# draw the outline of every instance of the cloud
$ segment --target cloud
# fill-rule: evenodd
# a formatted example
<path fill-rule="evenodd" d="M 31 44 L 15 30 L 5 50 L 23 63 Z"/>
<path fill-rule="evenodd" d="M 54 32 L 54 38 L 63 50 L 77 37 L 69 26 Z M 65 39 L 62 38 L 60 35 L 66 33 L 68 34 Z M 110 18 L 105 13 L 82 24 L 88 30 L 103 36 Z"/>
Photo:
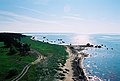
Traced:
<path fill-rule="evenodd" d="M 0 9 L 0 14 L 1 14 L 13 20 L 7 21 L 2 21 L 2 17 L 0 20 L 1 20 L 0 23 L 0 31 L 7 31 L 24 32 L 28 32 L 26 31 L 31 32 L 72 32 L 89 33 L 94 33 L 92 32 L 96 33 L 100 31 L 101 32 L 113 32 L 111 31 L 118 32 L 120 31 L 118 29 L 120 25 L 119 23 L 99 22 L 98 20 L 89 20 L 81 18 L 80 17 L 79 15 L 63 16 L 61 20 L 55 20 L 57 21 L 52 20 L 48 21 L 50 20 L 44 20 L 39 18 L 35 18 L 28 16 L 22 15 L 7 11 L 1 10 Z M 109 31 L 108 31 L 108 27 L 109 27 Z"/>
<path fill-rule="evenodd" d="M 83 20 L 85 19 L 78 17 L 80 16 L 63 16 L 64 19 L 73 20 Z"/>
<path fill-rule="evenodd" d="M 6 11 L 0 10 L 0 14 L 7 15 L 7 16 L 11 16 L 12 17 L 8 19 L 11 19 L 17 22 L 26 23 L 36 22 L 47 23 L 54 23 L 55 25 L 56 21 L 49 21 L 36 18 L 34 18 L 29 16 L 19 15 L 15 13 Z"/>
<path fill-rule="evenodd" d="M 67 13 L 71 11 L 71 7 L 69 5 L 65 5 L 64 8 L 64 12 Z"/>
<path fill-rule="evenodd" d="M 52 16 L 52 17 L 57 15 L 53 14 L 49 14 L 45 12 L 41 12 L 41 11 L 29 8 L 18 6 L 20 7 L 17 7 L 25 10 L 30 11 L 34 13 L 39 14 L 46 16 Z"/>
<path fill-rule="evenodd" d="M 23 32 L 28 31 L 32 31 L 41 32 L 39 31 L 46 32 L 44 31 L 48 32 L 57 30 L 61 30 L 62 31 L 64 26 L 64 28 L 67 26 L 61 23 L 58 22 L 60 21 L 54 21 L 50 20 L 52 21 L 39 19 L 38 18 L 34 18 L 29 16 L 21 15 L 11 12 L 0 10 L 0 14 L 3 14 L 7 16 L 12 16 L 8 18 L 11 18 L 9 19 L 14 18 L 13 21 L 6 21 L 8 22 L 4 21 L 3 22 L 0 18 L 1 22 L 0 20 L 0 31 L 19 31 L 17 32 L 25 31 Z"/>

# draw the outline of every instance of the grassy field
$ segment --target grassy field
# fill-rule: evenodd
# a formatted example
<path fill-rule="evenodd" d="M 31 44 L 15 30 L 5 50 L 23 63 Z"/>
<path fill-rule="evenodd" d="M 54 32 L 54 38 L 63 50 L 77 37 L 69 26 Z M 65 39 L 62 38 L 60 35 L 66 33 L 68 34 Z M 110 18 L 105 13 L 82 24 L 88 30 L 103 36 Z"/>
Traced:
<path fill-rule="evenodd" d="M 59 67 L 59 66 L 61 63 L 64 67 L 65 61 L 66 63 L 67 55 L 68 55 L 65 50 L 66 48 L 64 46 L 56 45 L 49 44 L 38 41 L 30 40 L 29 37 L 25 37 L 27 38 L 24 38 L 20 41 L 27 43 L 27 44 L 31 44 L 31 48 L 34 49 L 35 49 L 41 53 L 42 55 L 46 57 L 46 59 L 42 62 L 39 64 L 37 64 L 35 68 L 34 67 L 35 73 L 33 74 L 37 75 L 33 77 L 35 78 L 34 80 L 47 81 L 52 81 L 56 78 L 59 78 L 64 79 L 64 75 L 58 74 L 58 76 L 55 76 L 57 72 L 57 71 L 61 70 L 62 71 Z M 30 77 L 28 73 L 28 75 L 26 75 Z M 29 81 L 33 81 L 33 80 L 29 80 Z M 25 80 L 25 77 L 24 78 Z"/>
<path fill-rule="evenodd" d="M 63 67 L 65 63 L 67 58 L 67 54 L 65 50 L 65 47 L 64 46 L 56 45 L 49 44 L 38 41 L 32 40 L 31 41 L 30 37 L 23 37 L 21 40 L 21 42 L 25 43 L 30 44 L 32 49 L 34 49 L 38 51 L 45 57 L 47 58 L 40 63 L 35 65 L 32 65 L 30 69 L 29 69 L 27 73 L 20 81 L 38 81 L 36 80 L 45 81 L 52 81 L 56 79 L 56 78 L 63 79 L 64 79 L 64 74 L 59 74 L 56 76 L 54 76 L 58 73 L 56 72 L 60 70 L 62 71 L 59 67 L 60 63 Z M 9 53 L 9 48 L 2 48 L 3 45 L 4 47 L 4 43 L 2 42 L 0 42 L 0 81 L 4 81 L 2 80 L 8 81 L 12 79 L 5 80 L 6 75 L 8 75 L 9 70 L 14 69 L 18 70 L 17 71 L 17 75 L 18 74 L 22 71 L 23 67 L 29 63 L 30 63 L 36 59 L 36 57 L 32 55 L 22 56 L 21 56 L 17 53 L 14 55 L 7 55 L 8 51 Z"/>
<path fill-rule="evenodd" d="M 17 53 L 14 55 L 8 55 L 9 49 L 10 48 L 3 48 L 4 44 L 3 42 L 0 42 L 0 81 L 10 81 L 11 77 L 10 79 L 6 79 L 4 78 L 8 75 L 9 71 L 15 69 L 13 70 L 17 70 L 17 74 L 19 74 L 22 70 L 25 65 L 29 63 L 30 63 L 36 59 L 36 57 L 32 55 L 24 56 L 17 55 L 19 54 Z"/>

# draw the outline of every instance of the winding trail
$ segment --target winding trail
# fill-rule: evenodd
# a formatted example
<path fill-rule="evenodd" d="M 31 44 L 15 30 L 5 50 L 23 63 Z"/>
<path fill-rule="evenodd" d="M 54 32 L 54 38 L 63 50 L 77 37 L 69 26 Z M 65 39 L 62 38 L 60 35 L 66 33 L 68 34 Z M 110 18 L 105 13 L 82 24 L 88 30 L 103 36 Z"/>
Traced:
<path fill-rule="evenodd" d="M 37 59 L 33 62 L 30 63 L 33 64 L 33 65 L 38 63 L 43 59 L 45 59 L 44 55 L 43 57 L 41 53 L 36 50 L 32 49 L 31 50 L 32 52 L 37 55 Z"/>
<path fill-rule="evenodd" d="M 10 81 L 19 81 L 28 71 L 32 64 L 33 65 L 38 63 L 43 59 L 44 59 L 46 58 L 42 56 L 37 50 L 31 49 L 31 54 L 33 54 L 37 55 L 37 59 L 33 62 L 32 62 L 24 67 L 22 71 L 17 77 Z"/>
<path fill-rule="evenodd" d="M 25 66 L 22 71 L 17 77 L 12 80 L 13 81 L 19 81 L 27 72 L 31 65 L 32 64 L 29 64 Z"/>

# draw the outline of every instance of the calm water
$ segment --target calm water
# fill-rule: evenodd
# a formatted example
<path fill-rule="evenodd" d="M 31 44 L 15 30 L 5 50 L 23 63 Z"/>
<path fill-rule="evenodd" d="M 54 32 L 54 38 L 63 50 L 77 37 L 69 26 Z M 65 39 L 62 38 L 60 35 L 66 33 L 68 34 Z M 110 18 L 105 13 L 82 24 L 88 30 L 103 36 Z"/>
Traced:
<path fill-rule="evenodd" d="M 36 33 L 32 34 L 28 33 L 30 34 L 25 34 L 28 35 L 35 36 L 36 39 L 41 41 L 45 40 L 43 41 L 48 42 L 55 44 L 61 44 L 61 41 L 58 41 L 58 39 L 62 39 L 62 41 L 66 42 L 63 44 L 85 44 L 89 42 L 96 45 L 97 44 L 101 45 L 102 44 L 103 44 L 103 48 L 98 49 L 96 48 L 92 48 L 88 50 L 83 51 L 92 55 L 92 57 L 85 59 L 84 64 L 84 65 L 86 69 L 86 71 L 88 75 L 100 77 L 102 79 L 108 81 L 120 81 L 120 35 L 102 35 L 104 34 L 100 35 L 99 34 L 97 35 L 93 35 L 75 34 L 69 33 L 71 34 L 64 33 L 60 34 L 59 32 L 59 34 L 49 33 Z M 42 37 L 46 37 L 45 39 Z M 112 47 L 113 49 L 113 50 L 111 49 Z"/>
<path fill-rule="evenodd" d="M 80 34 L 82 35 L 70 33 L 25 33 L 25 35 L 31 36 L 35 36 L 35 39 L 41 41 L 45 40 L 43 41 L 55 44 L 60 44 L 61 41 L 58 41 L 58 39 L 62 39 L 62 41 L 66 42 L 62 44 L 85 44 L 91 41 L 88 39 L 90 39 L 88 35 Z M 45 39 L 42 37 L 47 37 Z M 54 42 L 51 42 L 52 41 Z"/>
<path fill-rule="evenodd" d="M 92 43 L 95 44 L 103 44 L 103 48 L 99 49 L 90 49 L 84 52 L 86 52 L 92 54 L 92 57 L 91 58 L 87 58 L 84 62 L 84 64 L 87 69 L 87 72 L 90 73 L 88 74 L 94 76 L 95 75 L 105 80 L 110 81 L 120 81 L 120 35 L 91 35 L 90 41 L 91 39 L 92 41 Z M 113 49 L 113 50 L 111 49 L 112 47 Z"/>

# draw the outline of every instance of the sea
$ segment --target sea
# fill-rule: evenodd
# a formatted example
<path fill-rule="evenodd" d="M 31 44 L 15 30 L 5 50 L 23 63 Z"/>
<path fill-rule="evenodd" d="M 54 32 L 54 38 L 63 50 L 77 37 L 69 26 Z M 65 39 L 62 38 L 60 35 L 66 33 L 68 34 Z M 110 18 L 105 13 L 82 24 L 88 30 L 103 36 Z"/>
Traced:
<path fill-rule="evenodd" d="M 120 81 L 120 34 L 84 34 L 68 33 L 24 33 L 24 35 L 32 36 L 36 38 L 35 39 L 43 42 L 47 42 L 52 44 L 65 45 L 71 45 L 69 44 L 76 45 L 84 45 L 88 43 L 95 45 L 99 45 L 103 47 L 101 48 L 91 48 L 84 50 L 84 52 L 91 55 L 91 57 L 87 58 L 85 58 L 84 63 L 83 63 L 86 70 L 86 74 L 89 76 L 95 76 L 100 78 L 101 80 L 106 81 Z"/>

